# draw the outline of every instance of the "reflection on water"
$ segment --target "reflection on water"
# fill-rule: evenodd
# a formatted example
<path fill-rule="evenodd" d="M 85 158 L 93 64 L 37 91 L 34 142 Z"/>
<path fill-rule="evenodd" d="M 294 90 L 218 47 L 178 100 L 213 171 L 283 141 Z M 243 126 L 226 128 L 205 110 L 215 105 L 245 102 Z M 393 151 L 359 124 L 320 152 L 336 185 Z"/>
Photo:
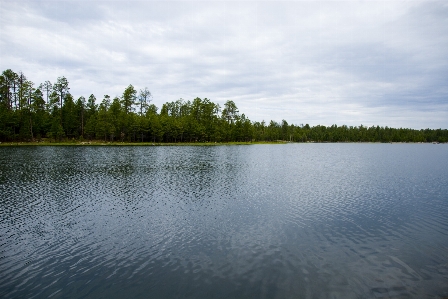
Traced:
<path fill-rule="evenodd" d="M 411 144 L 290 144 L 270 145 L 201 147 L 0 147 L 0 297 L 6 298 L 346 298 L 440 298 L 448 294 L 448 151 L 445 145 Z"/>

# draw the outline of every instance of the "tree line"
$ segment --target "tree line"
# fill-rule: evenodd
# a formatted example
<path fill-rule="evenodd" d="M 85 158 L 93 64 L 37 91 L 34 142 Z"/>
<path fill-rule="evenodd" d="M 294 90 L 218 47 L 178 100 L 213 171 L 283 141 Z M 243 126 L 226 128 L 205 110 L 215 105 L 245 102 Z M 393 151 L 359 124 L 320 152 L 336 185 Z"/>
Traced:
<path fill-rule="evenodd" d="M 239 111 L 235 103 L 229 100 L 222 107 L 208 99 L 195 98 L 191 101 L 181 99 L 163 104 L 160 110 L 151 101 L 152 96 L 148 88 L 138 90 L 132 85 L 127 86 L 121 96 L 112 98 L 106 94 L 100 101 L 92 94 L 87 98 L 82 96 L 75 100 L 71 94 L 68 80 L 64 77 L 59 77 L 53 84 L 49 81 L 36 85 L 21 72 L 17 73 L 8 68 L 0 75 L 0 141 L 30 141 L 41 140 L 45 138 L 56 141 L 71 140 L 93 140 L 137 142 L 194 142 L 275 141 L 280 140 L 298 142 L 448 142 L 448 129 L 425 129 L 419 130 L 403 128 L 394 128 L 375 126 L 315 126 L 290 124 L 285 120 L 279 123 L 272 120 L 268 123 L 252 121 Z"/>

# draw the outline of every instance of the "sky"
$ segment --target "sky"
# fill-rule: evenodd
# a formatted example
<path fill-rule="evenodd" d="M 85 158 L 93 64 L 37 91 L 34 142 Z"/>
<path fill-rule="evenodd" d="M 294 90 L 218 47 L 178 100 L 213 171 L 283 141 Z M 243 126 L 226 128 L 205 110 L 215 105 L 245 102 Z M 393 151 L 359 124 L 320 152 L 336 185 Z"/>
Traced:
<path fill-rule="evenodd" d="M 253 121 L 281 121 L 285 119 L 289 124 L 375 126 L 416 128 L 448 128 L 448 1 L 180 1 L 86 1 L 80 0 L 44 1 L 0 0 L 0 71 L 11 69 L 16 72 L 22 72 L 37 85 L 47 80 L 54 82 L 62 75 L 68 79 L 71 94 L 76 98 L 94 94 L 100 103 L 104 95 L 120 96 L 130 83 L 138 90 L 148 87 L 152 94 L 152 103 L 160 108 L 164 103 L 182 99 L 207 98 L 222 106 L 228 100 L 234 101 L 240 112 Z"/>

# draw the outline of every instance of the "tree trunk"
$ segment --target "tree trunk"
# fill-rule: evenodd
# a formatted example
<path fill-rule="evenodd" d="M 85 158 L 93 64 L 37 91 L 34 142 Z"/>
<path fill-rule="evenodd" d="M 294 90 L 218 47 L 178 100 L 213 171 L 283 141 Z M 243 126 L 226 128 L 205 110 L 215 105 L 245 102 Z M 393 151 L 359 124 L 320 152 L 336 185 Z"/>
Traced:
<path fill-rule="evenodd" d="M 33 130 L 32 119 L 30 114 L 30 120 L 29 118 L 30 126 L 31 140 L 34 141 Z"/>
<path fill-rule="evenodd" d="M 84 121 L 83 119 L 84 113 L 82 109 L 81 114 L 81 135 L 84 139 L 84 124 L 83 126 Z"/>

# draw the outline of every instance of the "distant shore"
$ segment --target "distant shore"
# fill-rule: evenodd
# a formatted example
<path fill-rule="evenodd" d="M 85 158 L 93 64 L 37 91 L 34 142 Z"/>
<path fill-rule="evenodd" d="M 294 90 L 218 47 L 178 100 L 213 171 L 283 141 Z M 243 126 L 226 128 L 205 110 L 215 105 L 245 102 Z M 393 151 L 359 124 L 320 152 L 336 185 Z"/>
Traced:
<path fill-rule="evenodd" d="M 1 142 L 0 146 L 208 146 L 231 145 L 240 145 L 263 144 L 284 144 L 288 142 L 284 141 L 262 142 L 179 142 L 175 143 L 155 142 L 116 142 L 118 141 L 111 142 L 107 142 L 95 140 L 90 141 L 77 141 L 55 142 L 44 141 L 38 142 L 39 141 L 29 142 Z"/>
<path fill-rule="evenodd" d="M 243 145 L 266 144 L 277 144 L 300 143 L 306 144 L 307 143 L 376 143 L 407 144 L 444 144 L 437 142 L 323 142 L 317 141 L 297 142 L 281 141 L 283 140 L 273 141 L 264 141 L 242 142 L 178 142 L 174 143 L 156 142 L 122 142 L 116 141 L 112 142 L 108 142 L 97 140 L 90 141 L 65 141 L 61 142 L 51 141 L 41 141 L 19 142 L 0 142 L 0 146 L 10 147 L 11 146 L 212 146 L 235 145 Z"/>

